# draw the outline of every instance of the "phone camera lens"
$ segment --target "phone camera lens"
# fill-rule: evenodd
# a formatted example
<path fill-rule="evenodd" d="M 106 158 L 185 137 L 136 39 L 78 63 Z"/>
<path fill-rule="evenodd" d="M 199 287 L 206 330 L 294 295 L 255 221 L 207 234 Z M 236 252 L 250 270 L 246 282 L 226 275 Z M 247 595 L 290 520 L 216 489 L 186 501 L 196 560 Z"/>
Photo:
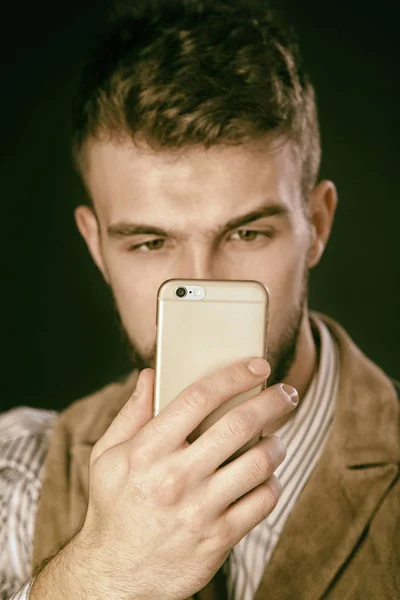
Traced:
<path fill-rule="evenodd" d="M 178 287 L 176 291 L 176 295 L 180 298 L 182 298 L 186 296 L 187 292 L 186 288 L 182 287 Z"/>

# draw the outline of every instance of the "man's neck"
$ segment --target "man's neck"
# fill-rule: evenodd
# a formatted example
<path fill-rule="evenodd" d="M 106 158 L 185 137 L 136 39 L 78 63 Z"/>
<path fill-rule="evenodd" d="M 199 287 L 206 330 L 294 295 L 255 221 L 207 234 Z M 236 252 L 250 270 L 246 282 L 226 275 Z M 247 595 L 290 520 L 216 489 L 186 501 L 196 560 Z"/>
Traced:
<path fill-rule="evenodd" d="M 299 406 L 310 385 L 318 365 L 318 360 L 319 350 L 313 335 L 308 309 L 305 308 L 300 328 L 296 352 L 296 356 L 291 368 L 284 382 L 294 387 L 297 391 L 299 395 Z M 283 425 L 295 414 L 296 409 L 278 421 L 274 423 L 273 430 L 263 431 L 263 435 L 268 435 L 279 429 Z"/>
<path fill-rule="evenodd" d="M 284 382 L 295 387 L 298 392 L 300 400 L 303 398 L 307 391 L 318 366 L 319 344 L 318 340 L 314 339 L 309 313 L 307 308 L 305 308 L 300 328 L 296 351 L 296 357 Z"/>

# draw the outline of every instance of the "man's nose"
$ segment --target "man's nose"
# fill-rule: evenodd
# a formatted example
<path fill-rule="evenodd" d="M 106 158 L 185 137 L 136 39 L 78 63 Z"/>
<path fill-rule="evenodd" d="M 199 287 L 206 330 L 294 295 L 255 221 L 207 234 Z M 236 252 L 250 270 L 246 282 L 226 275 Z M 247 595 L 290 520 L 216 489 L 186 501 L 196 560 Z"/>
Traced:
<path fill-rule="evenodd" d="M 179 277 L 189 279 L 225 279 L 226 277 L 221 262 L 215 254 L 210 250 L 198 250 L 186 253 L 179 268 Z"/>

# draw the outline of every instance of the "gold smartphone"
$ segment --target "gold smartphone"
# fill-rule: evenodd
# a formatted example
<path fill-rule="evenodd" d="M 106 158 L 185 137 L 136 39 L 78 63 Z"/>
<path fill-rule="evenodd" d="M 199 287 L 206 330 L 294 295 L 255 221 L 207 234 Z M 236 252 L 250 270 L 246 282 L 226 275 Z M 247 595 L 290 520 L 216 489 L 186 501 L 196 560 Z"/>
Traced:
<path fill-rule="evenodd" d="M 258 281 L 172 279 L 163 283 L 159 288 L 157 302 L 157 344 L 156 353 L 154 417 L 185 388 L 208 374 L 242 359 L 250 357 L 267 357 L 267 332 L 269 299 L 268 288 Z M 259 386 L 227 401 L 206 417 L 187 440 L 191 443 L 232 408 L 242 402 L 260 393 L 263 386 Z M 236 453 L 231 459 L 242 453 L 257 442 L 261 438 L 261 433 Z"/>

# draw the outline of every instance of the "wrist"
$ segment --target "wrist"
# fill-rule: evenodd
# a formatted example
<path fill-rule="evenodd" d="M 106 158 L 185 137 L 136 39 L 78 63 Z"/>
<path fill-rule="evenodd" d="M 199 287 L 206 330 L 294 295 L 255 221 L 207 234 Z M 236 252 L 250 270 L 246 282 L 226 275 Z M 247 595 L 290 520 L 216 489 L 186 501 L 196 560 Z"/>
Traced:
<path fill-rule="evenodd" d="M 98 596 L 94 594 L 90 580 L 90 568 L 88 562 L 78 556 L 77 548 L 73 539 L 56 555 L 52 558 L 40 572 L 36 576 L 30 590 L 29 600 L 90 600 L 89 599 L 97 600 Z"/>
<path fill-rule="evenodd" d="M 141 600 L 141 595 L 133 595 L 115 585 L 115 576 L 111 573 L 110 564 L 97 556 L 96 549 L 94 545 L 88 541 L 87 536 L 80 531 L 37 575 L 33 582 L 30 592 L 29 600 L 104 600 L 104 598 L 113 598 L 113 600 Z M 128 587 L 133 584 L 130 580 Z"/>

